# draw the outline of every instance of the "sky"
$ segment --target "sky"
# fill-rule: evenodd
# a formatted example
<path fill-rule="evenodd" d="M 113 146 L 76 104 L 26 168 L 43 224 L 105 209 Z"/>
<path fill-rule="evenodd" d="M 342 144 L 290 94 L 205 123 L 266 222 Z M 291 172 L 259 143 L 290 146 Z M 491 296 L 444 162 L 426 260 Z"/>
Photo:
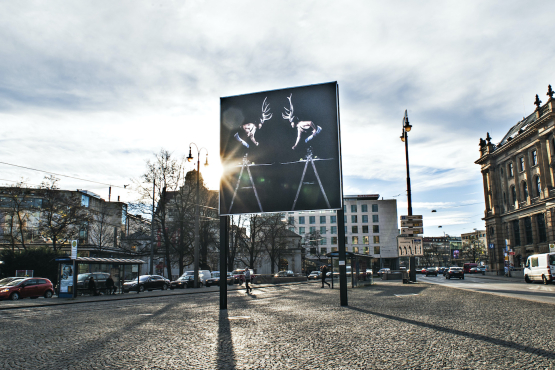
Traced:
<path fill-rule="evenodd" d="M 555 83 L 552 62 L 555 56 L 554 22 L 548 1 L 279 1 L 94 1 L 57 1 L 0 2 L 0 184 L 8 185 L 21 180 L 38 186 L 46 173 L 13 166 L 20 166 L 77 178 L 59 177 L 62 189 L 87 189 L 107 199 L 110 184 L 112 200 L 134 201 L 137 194 L 125 187 L 146 171 L 146 161 L 163 148 L 179 158 L 187 155 L 191 141 L 207 150 L 211 166 L 201 169 L 211 188 L 219 188 L 219 97 L 335 81 L 339 83 L 339 94 L 344 195 L 378 194 L 385 199 L 397 199 L 399 216 L 407 213 L 405 148 L 400 139 L 402 119 L 406 108 L 412 129 L 408 136 L 413 214 L 423 214 L 425 236 L 457 235 L 483 228 L 484 198 L 480 168 L 477 164 L 479 140 L 489 132 L 495 143 L 524 116 L 533 113 L 535 93 L 545 102 L 548 84 Z"/>

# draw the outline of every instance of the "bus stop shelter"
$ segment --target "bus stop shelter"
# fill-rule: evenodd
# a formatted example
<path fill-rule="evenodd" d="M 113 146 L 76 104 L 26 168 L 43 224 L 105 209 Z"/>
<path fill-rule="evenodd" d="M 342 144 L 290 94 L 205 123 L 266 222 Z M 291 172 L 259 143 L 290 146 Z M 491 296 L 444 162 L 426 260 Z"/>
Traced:
<path fill-rule="evenodd" d="M 372 282 L 372 274 L 369 275 L 365 272 L 372 267 L 372 257 L 368 255 L 355 253 L 345 251 L 346 259 L 346 265 L 347 285 L 350 281 L 351 288 L 354 288 L 361 284 L 362 281 L 368 281 Z M 332 287 L 333 289 L 335 279 L 339 279 L 339 252 L 335 251 L 325 255 L 331 260 L 331 267 Z"/>
<path fill-rule="evenodd" d="M 145 262 L 139 259 L 102 258 L 90 257 L 78 257 L 74 260 L 69 257 L 65 257 L 55 259 L 58 263 L 58 281 L 57 294 L 59 298 L 75 298 L 77 295 L 78 275 L 85 273 L 94 273 L 103 272 L 111 274 L 115 284 L 121 294 L 123 291 L 123 285 L 124 281 L 136 279 L 138 280 L 141 272 L 141 267 Z"/>

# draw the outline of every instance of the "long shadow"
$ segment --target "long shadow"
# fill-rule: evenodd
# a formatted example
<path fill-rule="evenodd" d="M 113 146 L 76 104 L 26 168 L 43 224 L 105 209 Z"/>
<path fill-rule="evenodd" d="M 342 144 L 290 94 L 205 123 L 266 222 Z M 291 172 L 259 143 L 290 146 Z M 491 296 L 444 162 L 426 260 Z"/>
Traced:
<path fill-rule="evenodd" d="M 232 337 L 230 327 L 230 323 L 228 317 L 228 310 L 220 310 L 219 313 L 218 336 L 217 359 L 217 368 L 220 370 L 225 370 L 229 369 L 232 370 L 236 369 L 236 361 L 234 352 L 233 348 Z"/>
<path fill-rule="evenodd" d="M 487 336 L 444 327 L 436 325 L 399 317 L 382 313 L 367 310 L 350 306 L 344 308 L 347 308 L 356 311 L 389 319 L 422 327 L 428 328 L 442 332 L 453 334 L 480 341 L 502 346 L 511 349 L 515 349 L 549 359 L 555 359 L 555 352 L 552 352 L 537 348 L 527 346 L 517 343 L 501 339 L 489 337 Z"/>
<path fill-rule="evenodd" d="M 555 298 L 555 292 L 549 292 L 529 291 L 531 292 L 524 291 L 520 291 L 500 290 L 486 289 L 476 288 L 478 289 L 473 289 L 470 291 L 481 292 L 502 294 L 513 294 L 517 295 L 534 296 L 538 296 Z"/>

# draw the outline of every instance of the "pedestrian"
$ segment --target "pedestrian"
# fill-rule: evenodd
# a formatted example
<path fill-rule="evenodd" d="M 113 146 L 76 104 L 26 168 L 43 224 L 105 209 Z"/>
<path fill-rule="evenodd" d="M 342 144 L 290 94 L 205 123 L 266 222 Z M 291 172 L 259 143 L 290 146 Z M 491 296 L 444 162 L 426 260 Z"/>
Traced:
<path fill-rule="evenodd" d="M 249 292 L 252 292 L 252 288 L 249 286 L 249 282 L 251 282 L 251 276 L 250 269 L 247 267 L 245 270 L 244 275 L 245 279 L 246 289 L 247 294 L 249 294 Z"/>
<path fill-rule="evenodd" d="M 326 265 L 323 265 L 321 269 L 321 276 L 322 284 L 321 288 L 324 288 L 324 284 L 326 284 L 331 288 L 331 286 L 328 282 L 327 284 L 326 280 L 328 270 Z"/>
<path fill-rule="evenodd" d="M 93 277 L 91 276 L 89 280 L 88 286 L 91 296 L 93 295 L 95 296 L 97 295 L 96 284 Z"/>
<path fill-rule="evenodd" d="M 115 293 L 117 289 L 114 283 L 114 281 L 110 274 L 106 280 L 106 287 L 109 295 L 115 294 Z"/>

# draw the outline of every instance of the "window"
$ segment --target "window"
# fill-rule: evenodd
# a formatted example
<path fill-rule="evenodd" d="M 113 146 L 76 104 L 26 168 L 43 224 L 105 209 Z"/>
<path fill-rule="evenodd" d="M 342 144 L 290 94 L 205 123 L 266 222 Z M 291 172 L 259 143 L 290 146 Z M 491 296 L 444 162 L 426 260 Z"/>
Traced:
<path fill-rule="evenodd" d="M 357 205 L 351 205 L 351 213 L 356 213 L 357 211 Z"/>
<path fill-rule="evenodd" d="M 374 254 L 377 255 L 375 254 L 379 255 L 380 253 L 380 248 L 381 247 L 377 246 L 375 247 L 374 248 Z"/>
<path fill-rule="evenodd" d="M 380 242 L 379 236 L 373 236 L 373 243 L 375 244 L 379 244 Z"/>
<path fill-rule="evenodd" d="M 368 246 L 369 242 L 369 237 L 367 236 L 363 236 L 363 244 L 367 244 Z"/>
<path fill-rule="evenodd" d="M 316 255 L 316 250 L 318 250 L 314 247 L 311 247 L 309 253 L 314 255 L 315 253 Z"/>
<path fill-rule="evenodd" d="M 320 234 L 326 234 L 327 231 L 325 226 L 321 226 L 320 229 Z"/>
<path fill-rule="evenodd" d="M 288 223 L 289 225 L 293 225 L 294 223 L 294 217 L 290 217 L 292 216 L 288 217 Z"/>
<path fill-rule="evenodd" d="M 309 232 L 311 233 L 315 233 L 316 229 L 316 227 L 312 226 L 310 227 L 309 228 Z"/>
<path fill-rule="evenodd" d="M 327 248 L 322 247 L 320 250 L 320 254 L 323 255 L 327 254 Z"/>
<path fill-rule="evenodd" d="M 345 234 L 347 234 L 347 226 L 344 227 L 345 230 Z"/>
<path fill-rule="evenodd" d="M 538 197 L 541 196 L 541 190 L 540 177 L 536 175 L 535 180 L 536 194 Z"/>
<path fill-rule="evenodd" d="M 368 223 L 368 215 L 362 215 L 362 222 L 364 223 Z"/>
<path fill-rule="evenodd" d="M 324 237 L 320 239 L 319 244 L 322 245 L 326 245 L 327 243 L 327 238 Z"/>
<path fill-rule="evenodd" d="M 352 223 L 356 223 L 358 222 L 357 215 L 352 215 L 351 217 L 351 221 Z"/>
<path fill-rule="evenodd" d="M 545 242 L 547 241 L 546 228 L 545 217 L 543 213 L 541 213 L 536 215 L 538 230 L 539 242 Z"/>
<path fill-rule="evenodd" d="M 337 226 L 331 226 L 331 234 L 337 234 Z"/>
<path fill-rule="evenodd" d="M 527 217 L 525 218 L 524 219 L 525 232 L 526 240 L 526 244 L 532 244 L 533 242 L 532 226 L 531 217 Z"/>
<path fill-rule="evenodd" d="M 368 205 L 366 204 L 362 204 L 361 207 L 361 211 L 364 212 L 368 212 Z"/>
<path fill-rule="evenodd" d="M 305 217 L 303 216 L 299 216 L 299 224 L 305 224 Z"/>
<path fill-rule="evenodd" d="M 336 247 L 331 247 L 331 252 L 337 252 L 338 248 Z"/>
<path fill-rule="evenodd" d="M 84 222 L 81 226 L 80 230 L 79 231 L 79 238 L 81 241 L 81 243 L 86 243 L 88 240 L 88 222 Z"/>
<path fill-rule="evenodd" d="M 514 205 L 517 201 L 516 189 L 515 186 L 511 186 L 512 202 Z"/>
<path fill-rule="evenodd" d="M 372 212 L 378 212 L 378 204 L 372 204 Z"/>
<path fill-rule="evenodd" d="M 524 198 L 523 201 L 527 201 L 529 196 L 528 191 L 527 184 L 525 180 L 522 184 L 523 194 Z"/>
<path fill-rule="evenodd" d="M 337 221 L 336 216 L 330 216 L 330 223 L 334 224 L 338 222 Z"/>
<path fill-rule="evenodd" d="M 320 216 L 320 224 L 325 224 L 326 222 L 326 216 Z"/>
<path fill-rule="evenodd" d="M 347 217 L 345 214 L 344 218 L 344 222 L 346 225 L 347 221 Z"/>
<path fill-rule="evenodd" d="M 379 233 L 379 225 L 373 225 L 373 233 Z"/>
<path fill-rule="evenodd" d="M 89 196 L 87 196 L 83 194 L 82 193 L 81 202 L 81 206 L 85 207 L 89 207 Z"/>
<path fill-rule="evenodd" d="M 359 253 L 359 247 L 353 247 L 353 253 Z"/>
<path fill-rule="evenodd" d="M 305 227 L 299 227 L 299 234 L 301 235 L 305 234 Z"/>
<path fill-rule="evenodd" d="M 532 166 L 534 166 L 538 164 L 537 157 L 537 152 L 538 151 L 534 150 L 531 152 L 532 158 Z"/>
<path fill-rule="evenodd" d="M 352 236 L 352 244 L 358 244 L 358 236 Z"/>
<path fill-rule="evenodd" d="M 336 237 L 331 237 L 331 244 L 333 245 L 337 245 L 338 241 L 338 238 Z"/>
<path fill-rule="evenodd" d="M 347 213 L 347 205 L 344 205 L 343 209 L 344 213 Z"/>
<path fill-rule="evenodd" d="M 364 254 L 369 254 L 369 247 L 365 247 L 363 248 Z"/>
<path fill-rule="evenodd" d="M 288 228 L 289 231 L 294 232 L 295 232 L 295 228 L 296 227 L 292 226 Z"/>
<path fill-rule="evenodd" d="M 368 233 L 369 231 L 369 227 L 367 225 L 363 225 L 362 228 L 362 232 L 364 233 Z"/>
<path fill-rule="evenodd" d="M 514 164 L 510 163 L 508 165 L 508 171 L 509 177 L 514 177 L 514 172 L 513 165 Z"/>
<path fill-rule="evenodd" d="M 358 233 L 358 226 L 352 226 L 352 233 Z"/>
<path fill-rule="evenodd" d="M 315 224 L 315 216 L 309 216 L 309 224 Z"/>
<path fill-rule="evenodd" d="M 520 172 L 524 171 L 525 167 L 524 157 L 520 157 L 519 160 L 519 166 L 520 166 L 519 168 Z"/>
<path fill-rule="evenodd" d="M 377 215 L 372 215 L 373 224 L 374 223 L 378 223 L 379 221 L 379 216 Z"/>
<path fill-rule="evenodd" d="M 507 204 L 507 197 L 505 192 L 503 192 L 503 203 L 506 204 Z"/>

